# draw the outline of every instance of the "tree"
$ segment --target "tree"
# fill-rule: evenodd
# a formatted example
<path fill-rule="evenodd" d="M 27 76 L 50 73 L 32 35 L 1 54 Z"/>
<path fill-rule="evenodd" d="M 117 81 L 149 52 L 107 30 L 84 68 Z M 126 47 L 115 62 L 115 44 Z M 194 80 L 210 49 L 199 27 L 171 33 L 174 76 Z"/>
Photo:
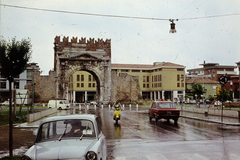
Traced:
<path fill-rule="evenodd" d="M 27 64 L 31 57 L 31 49 L 32 47 L 29 39 L 23 39 L 20 41 L 18 41 L 14 38 L 8 42 L 1 38 L 0 41 L 0 71 L 1 75 L 9 81 L 9 95 L 10 99 L 9 110 L 9 153 L 10 159 L 13 155 L 12 151 L 13 149 L 13 132 L 12 134 L 13 128 L 12 107 L 12 84 L 14 81 L 14 77 L 15 77 L 22 73 L 26 68 Z"/>
<path fill-rule="evenodd" d="M 200 83 L 195 83 L 193 84 L 192 85 L 192 90 L 193 96 L 197 95 L 197 99 L 201 99 L 201 94 L 202 96 L 204 92 L 203 89 L 202 84 Z"/>
<path fill-rule="evenodd" d="M 223 101 L 224 102 L 228 100 L 231 101 L 233 99 L 232 94 L 232 92 L 228 91 L 223 87 L 223 89 L 219 91 L 219 94 L 217 96 L 217 100 L 219 101 Z"/>

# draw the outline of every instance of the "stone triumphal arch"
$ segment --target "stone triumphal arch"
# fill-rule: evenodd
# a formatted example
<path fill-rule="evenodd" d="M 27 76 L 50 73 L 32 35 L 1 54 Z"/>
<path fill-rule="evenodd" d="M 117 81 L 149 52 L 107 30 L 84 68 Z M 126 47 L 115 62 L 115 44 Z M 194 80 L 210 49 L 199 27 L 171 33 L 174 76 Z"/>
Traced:
<path fill-rule="evenodd" d="M 56 85 L 57 83 L 56 92 L 58 98 L 64 98 L 69 99 L 69 80 L 73 73 L 77 71 L 86 71 L 92 74 L 95 79 L 97 84 L 96 95 L 97 101 L 101 102 L 101 103 L 105 104 L 109 102 L 111 98 L 111 40 L 109 39 L 104 40 L 102 39 L 95 40 L 91 38 L 87 40 L 84 38 L 80 39 L 73 37 L 70 42 L 68 37 L 63 37 L 62 42 L 60 36 L 55 36 L 54 48 L 55 52 L 54 59 L 54 69 L 56 73 Z"/>

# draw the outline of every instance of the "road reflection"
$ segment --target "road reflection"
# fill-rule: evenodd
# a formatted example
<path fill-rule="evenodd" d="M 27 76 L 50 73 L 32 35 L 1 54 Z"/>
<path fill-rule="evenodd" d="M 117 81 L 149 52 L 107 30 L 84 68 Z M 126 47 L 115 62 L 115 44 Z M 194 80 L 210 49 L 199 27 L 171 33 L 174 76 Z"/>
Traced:
<path fill-rule="evenodd" d="M 120 124 L 116 124 L 115 122 L 114 126 L 115 132 L 115 138 L 117 139 L 121 139 L 122 138 L 121 125 Z"/>

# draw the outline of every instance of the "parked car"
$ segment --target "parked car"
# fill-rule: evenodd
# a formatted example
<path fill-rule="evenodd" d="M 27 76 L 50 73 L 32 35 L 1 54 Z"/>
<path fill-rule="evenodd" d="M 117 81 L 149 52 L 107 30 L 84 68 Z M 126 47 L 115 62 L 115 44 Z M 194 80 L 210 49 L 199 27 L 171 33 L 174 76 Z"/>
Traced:
<path fill-rule="evenodd" d="M 49 100 L 48 104 L 48 108 L 58 108 L 60 110 L 65 109 L 69 109 L 70 108 L 70 104 L 69 101 L 68 101 L 64 99 L 60 100 Z"/>
<path fill-rule="evenodd" d="M 207 104 L 211 104 L 213 102 L 208 99 L 206 99 L 205 102 Z"/>
<path fill-rule="evenodd" d="M 97 105 L 97 102 L 96 101 L 92 101 L 91 100 L 90 105 Z"/>
<path fill-rule="evenodd" d="M 156 101 L 152 103 L 151 108 L 149 108 L 149 118 L 150 122 L 154 117 L 156 122 L 160 119 L 162 118 L 167 120 L 168 122 L 170 119 L 174 120 L 175 123 L 177 123 L 180 113 L 180 112 L 176 107 L 174 102 L 164 101 Z"/>
<path fill-rule="evenodd" d="M 85 114 L 83 115 L 75 115 L 59 116 L 47 118 L 41 122 L 38 131 L 34 145 L 22 156 L 21 160 L 26 160 L 49 159 L 73 159 L 100 160 L 105 160 L 107 155 L 106 142 L 105 136 L 102 133 L 98 117 L 94 115 Z"/>
<path fill-rule="evenodd" d="M 214 107 L 217 107 L 222 105 L 223 104 L 219 101 L 215 101 L 214 103 Z"/>
<path fill-rule="evenodd" d="M 198 103 L 195 101 L 197 100 L 190 100 L 189 103 L 194 104 Z"/>
<path fill-rule="evenodd" d="M 1 104 L 4 106 L 9 106 L 10 104 L 10 102 L 9 101 L 5 101 Z M 14 102 L 12 102 L 12 105 L 14 105 Z"/>

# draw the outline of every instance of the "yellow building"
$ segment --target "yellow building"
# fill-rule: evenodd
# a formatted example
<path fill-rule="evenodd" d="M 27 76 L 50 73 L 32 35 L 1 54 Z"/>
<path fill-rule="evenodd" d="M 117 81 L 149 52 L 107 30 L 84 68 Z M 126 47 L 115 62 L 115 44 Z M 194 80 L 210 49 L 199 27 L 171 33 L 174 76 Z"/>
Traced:
<path fill-rule="evenodd" d="M 115 71 L 119 76 L 119 73 L 126 73 L 130 75 L 139 77 L 139 83 L 142 94 L 142 99 L 147 99 L 154 100 L 161 99 L 168 100 L 166 99 L 175 100 L 181 100 L 185 93 L 185 66 L 172 63 L 168 62 L 156 62 L 152 65 L 134 64 L 112 64 L 111 67 L 112 71 Z M 96 96 L 96 81 L 93 76 L 89 73 L 85 71 L 78 71 L 73 74 L 70 80 L 69 89 L 72 94 L 71 96 L 73 101 L 80 102 L 85 102 L 85 100 L 90 101 L 96 99 L 95 94 Z"/>
<path fill-rule="evenodd" d="M 144 99 L 157 100 L 161 99 L 168 100 L 166 99 L 175 100 L 181 100 L 182 97 L 184 97 L 185 91 L 185 66 L 172 63 L 168 62 L 156 62 L 152 64 L 154 65 L 124 64 L 112 64 L 112 71 L 116 71 L 119 76 L 119 73 L 126 73 L 130 75 L 137 76 L 139 77 L 139 81 L 140 87 L 142 94 L 142 98 Z"/>
<path fill-rule="evenodd" d="M 76 71 L 72 76 L 70 80 L 69 88 L 72 95 L 71 96 L 73 101 L 78 102 L 85 102 L 85 100 L 89 101 L 97 99 L 95 98 L 96 92 L 96 81 L 94 77 L 88 72 L 84 71 Z"/>

